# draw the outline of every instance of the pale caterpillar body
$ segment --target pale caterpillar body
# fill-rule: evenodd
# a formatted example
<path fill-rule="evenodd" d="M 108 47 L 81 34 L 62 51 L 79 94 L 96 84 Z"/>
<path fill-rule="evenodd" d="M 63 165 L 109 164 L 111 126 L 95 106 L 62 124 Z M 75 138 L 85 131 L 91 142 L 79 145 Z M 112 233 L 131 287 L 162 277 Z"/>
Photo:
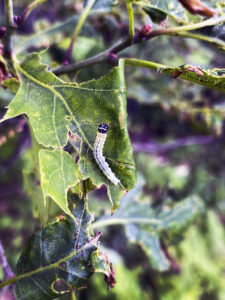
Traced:
<path fill-rule="evenodd" d="M 107 135 L 108 129 L 108 125 L 106 124 L 100 124 L 98 128 L 98 131 L 94 145 L 93 152 L 93 156 L 99 167 L 108 179 L 115 185 L 117 185 L 120 181 L 115 175 L 112 171 L 105 159 L 105 158 L 103 155 L 103 149 L 104 145 Z"/>

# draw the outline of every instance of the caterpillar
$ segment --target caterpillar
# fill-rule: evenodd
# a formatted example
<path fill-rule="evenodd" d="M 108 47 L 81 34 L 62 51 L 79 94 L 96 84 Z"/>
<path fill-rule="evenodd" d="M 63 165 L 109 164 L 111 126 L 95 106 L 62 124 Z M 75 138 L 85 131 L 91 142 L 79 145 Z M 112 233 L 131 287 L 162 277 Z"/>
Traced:
<path fill-rule="evenodd" d="M 95 141 L 93 150 L 93 154 L 94 158 L 97 163 L 99 167 L 108 179 L 115 185 L 117 185 L 120 181 L 115 175 L 112 171 L 105 159 L 105 158 L 103 155 L 103 149 L 104 145 L 107 135 L 108 129 L 108 125 L 106 124 L 100 124 L 98 127 L 98 132 Z"/>

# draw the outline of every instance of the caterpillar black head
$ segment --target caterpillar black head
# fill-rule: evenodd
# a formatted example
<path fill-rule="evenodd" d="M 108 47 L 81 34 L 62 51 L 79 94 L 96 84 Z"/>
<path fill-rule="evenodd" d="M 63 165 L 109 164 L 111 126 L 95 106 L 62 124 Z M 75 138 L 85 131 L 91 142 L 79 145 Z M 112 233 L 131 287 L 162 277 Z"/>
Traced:
<path fill-rule="evenodd" d="M 108 125 L 103 123 L 104 124 L 100 124 L 98 128 L 98 132 L 101 133 L 106 134 L 108 130 Z"/>

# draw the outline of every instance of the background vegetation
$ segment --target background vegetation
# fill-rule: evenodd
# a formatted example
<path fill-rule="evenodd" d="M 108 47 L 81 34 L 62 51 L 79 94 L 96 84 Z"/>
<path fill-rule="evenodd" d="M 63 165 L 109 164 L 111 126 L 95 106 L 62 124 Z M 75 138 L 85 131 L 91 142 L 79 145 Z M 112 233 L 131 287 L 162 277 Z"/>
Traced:
<path fill-rule="evenodd" d="M 3 118 L 10 102 L 11 110 L 0 125 L 0 234 L 2 245 L 0 249 L 0 278 L 3 283 L 0 296 L 1 300 L 15 299 L 14 284 L 3 286 L 5 281 L 20 273 L 21 266 L 16 266 L 23 250 L 28 247 L 28 238 L 34 233 L 40 232 L 42 225 L 55 227 L 53 217 L 68 213 L 75 203 L 75 219 L 82 205 L 77 199 L 78 194 L 82 200 L 88 193 L 88 207 L 95 220 L 91 224 L 89 213 L 85 210 L 85 217 L 81 217 L 82 239 L 82 247 L 89 239 L 85 231 L 90 229 L 90 235 L 101 240 L 97 254 L 105 252 L 113 266 L 113 270 L 107 260 L 102 260 L 108 265 L 101 269 L 99 257 L 92 257 L 90 274 L 99 270 L 108 276 L 108 286 L 115 286 L 109 291 L 102 274 L 94 274 L 85 284 L 88 288 L 61 296 L 56 299 L 75 299 L 108 300 L 112 299 L 195 300 L 225 300 L 225 204 L 224 97 L 225 87 L 224 62 L 225 40 L 225 9 L 223 1 L 187 1 L 167 0 L 126 2 L 109 0 L 83 1 L 14 1 L 14 29 L 5 21 L 5 6 L 11 1 L 0 2 L 0 39 L 0 113 Z M 73 103 L 81 99 L 77 106 L 72 108 L 85 119 L 90 116 L 93 122 L 87 129 L 91 142 L 95 138 L 100 118 L 117 118 L 120 111 L 117 101 L 126 85 L 127 97 L 128 131 L 133 149 L 137 173 L 137 181 L 134 190 L 135 172 L 112 165 L 113 169 L 127 188 L 114 190 L 97 168 L 85 171 L 81 162 L 79 166 L 80 177 L 73 177 L 77 170 L 71 169 L 71 157 L 77 161 L 79 155 L 84 161 L 92 159 L 80 149 L 74 136 L 70 136 L 70 142 L 65 146 L 65 129 L 61 130 L 59 144 L 52 142 L 47 134 L 50 129 L 44 118 L 36 122 L 35 113 L 41 112 L 41 105 L 34 106 L 38 99 L 44 96 L 50 108 L 51 102 L 40 88 L 29 93 L 30 104 L 25 103 L 25 94 L 31 88 L 23 70 L 50 85 L 52 79 L 43 71 L 36 55 L 29 55 L 41 51 L 41 62 L 48 65 L 48 69 L 66 82 L 82 82 L 99 78 L 114 68 L 112 72 L 95 83 L 83 84 L 87 89 L 93 88 L 94 92 L 80 96 L 73 92 L 66 94 L 65 98 Z M 54 147 L 56 155 L 59 148 L 63 150 L 70 186 L 76 182 L 76 186 L 70 189 L 64 202 L 60 202 L 66 192 L 56 188 L 60 182 L 43 178 L 53 185 L 45 187 L 40 177 L 38 154 L 40 149 L 43 154 L 42 173 L 48 176 L 57 166 L 57 157 L 49 164 Z M 132 155 L 128 136 L 120 143 L 119 135 L 107 137 L 114 147 L 106 146 L 106 152 L 127 160 L 132 167 Z M 115 105 L 115 110 L 107 117 L 104 109 L 82 103 L 83 99 L 101 98 L 100 90 L 108 86 L 114 89 L 114 94 L 106 94 L 102 106 L 110 99 Z M 26 296 L 25 289 L 20 297 L 17 290 L 17 299 L 35 299 L 34 295 Z M 60 283 L 57 292 L 68 291 L 68 286 Z M 10 50 L 10 30 L 14 31 L 13 48 Z M 54 227 L 53 231 L 58 233 L 60 240 L 65 234 L 64 227 L 61 232 Z M 119 200 L 124 190 L 129 190 L 128 194 L 122 197 L 118 211 Z M 111 205 L 106 192 L 106 185 L 111 192 Z M 58 114 L 58 119 L 63 127 L 64 115 Z M 123 127 L 126 131 L 126 111 L 123 116 Z M 31 264 L 33 258 L 25 255 L 24 260 Z M 53 299 L 54 297 L 40 295 L 38 299 Z M 53 261 L 58 254 L 51 250 Z M 125 64 L 125 83 L 123 79 L 123 64 Z M 85 188 L 77 182 L 82 178 Z M 56 225 L 65 219 L 58 217 Z M 43 205 L 46 194 L 48 206 Z M 112 208 L 116 212 L 111 216 Z M 28 283 L 27 289 L 33 289 Z M 97 109 L 100 113 L 95 117 Z"/>

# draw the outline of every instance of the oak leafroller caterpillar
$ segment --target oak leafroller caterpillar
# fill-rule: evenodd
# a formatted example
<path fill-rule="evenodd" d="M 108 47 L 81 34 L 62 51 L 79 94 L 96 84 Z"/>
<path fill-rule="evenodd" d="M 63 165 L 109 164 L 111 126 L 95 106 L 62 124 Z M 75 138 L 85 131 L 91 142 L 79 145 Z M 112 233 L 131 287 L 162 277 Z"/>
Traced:
<path fill-rule="evenodd" d="M 98 165 L 107 178 L 115 185 L 117 185 L 120 181 L 114 174 L 106 161 L 104 156 L 103 155 L 103 149 L 104 145 L 107 135 L 108 129 L 108 125 L 106 124 L 100 124 L 98 128 L 98 131 L 94 145 L 93 154 L 94 158 L 96 161 Z"/>

